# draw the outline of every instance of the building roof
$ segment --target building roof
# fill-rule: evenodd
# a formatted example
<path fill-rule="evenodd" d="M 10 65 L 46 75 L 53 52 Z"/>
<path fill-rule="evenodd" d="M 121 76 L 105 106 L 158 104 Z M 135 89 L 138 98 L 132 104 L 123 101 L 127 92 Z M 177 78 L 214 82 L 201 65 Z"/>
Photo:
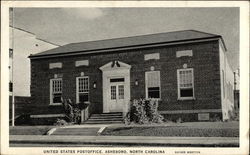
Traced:
<path fill-rule="evenodd" d="M 109 39 L 105 40 L 91 41 L 86 42 L 72 43 L 62 46 L 49 50 L 29 56 L 31 58 L 37 58 L 46 56 L 47 57 L 71 54 L 69 55 L 75 54 L 80 52 L 82 54 L 98 53 L 102 50 L 112 50 L 120 48 L 127 48 L 143 46 L 148 45 L 155 45 L 165 43 L 171 43 L 187 41 L 192 41 L 206 39 L 217 38 L 221 38 L 221 36 L 219 35 L 202 32 L 194 30 L 185 30 L 181 31 L 178 31 L 162 33 L 153 34 L 137 36 L 120 38 Z M 223 45 L 224 43 L 222 39 Z"/>

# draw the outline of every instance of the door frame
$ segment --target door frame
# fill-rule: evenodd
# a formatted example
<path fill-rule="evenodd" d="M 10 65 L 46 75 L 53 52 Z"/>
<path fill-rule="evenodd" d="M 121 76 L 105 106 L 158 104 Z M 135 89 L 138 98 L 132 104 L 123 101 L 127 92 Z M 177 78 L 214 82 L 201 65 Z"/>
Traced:
<path fill-rule="evenodd" d="M 130 99 L 130 72 L 131 66 L 127 64 L 120 61 L 116 61 L 116 63 L 119 63 L 119 67 L 116 65 L 112 66 L 114 62 L 109 62 L 98 69 L 102 70 L 103 91 L 103 113 L 107 113 L 110 112 L 108 100 L 108 96 L 110 96 L 110 91 L 108 91 L 110 86 L 110 78 L 123 77 L 124 77 L 124 101 L 125 103 L 123 111 L 121 111 L 125 113 L 128 112 L 128 106 Z"/>

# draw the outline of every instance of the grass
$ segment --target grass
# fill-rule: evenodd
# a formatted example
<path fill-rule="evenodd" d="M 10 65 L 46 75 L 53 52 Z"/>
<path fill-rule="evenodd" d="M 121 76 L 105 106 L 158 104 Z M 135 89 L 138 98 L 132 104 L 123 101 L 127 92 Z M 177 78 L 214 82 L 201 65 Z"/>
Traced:
<path fill-rule="evenodd" d="M 159 126 L 155 127 L 151 126 L 147 127 L 143 126 L 144 127 L 110 127 L 106 128 L 102 134 L 102 135 L 115 136 L 158 136 L 165 137 L 163 136 L 169 137 L 173 136 L 180 137 L 239 137 L 239 129 L 235 128 L 194 128 L 177 126 Z"/>
<path fill-rule="evenodd" d="M 12 135 L 45 135 L 48 131 L 54 127 L 55 126 L 13 126 L 15 127 L 10 126 L 9 130 L 9 134 Z"/>

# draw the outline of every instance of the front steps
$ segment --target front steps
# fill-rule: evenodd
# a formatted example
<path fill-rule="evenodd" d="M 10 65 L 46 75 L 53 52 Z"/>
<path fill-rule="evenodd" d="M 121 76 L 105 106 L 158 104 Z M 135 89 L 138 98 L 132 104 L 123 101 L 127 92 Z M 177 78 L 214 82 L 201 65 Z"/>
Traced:
<path fill-rule="evenodd" d="M 92 114 L 89 119 L 85 122 L 83 123 L 86 124 L 119 124 L 123 123 L 123 117 L 121 112 L 116 112 L 112 113 L 108 113 L 96 114 Z"/>

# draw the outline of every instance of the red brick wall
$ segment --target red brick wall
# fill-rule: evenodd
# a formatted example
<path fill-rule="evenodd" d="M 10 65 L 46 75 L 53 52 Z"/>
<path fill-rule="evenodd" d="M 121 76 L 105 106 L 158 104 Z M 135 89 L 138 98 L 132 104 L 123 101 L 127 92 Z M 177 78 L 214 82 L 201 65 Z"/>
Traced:
<path fill-rule="evenodd" d="M 37 108 L 39 113 L 57 113 L 63 110 L 54 106 L 49 106 L 49 97 L 50 93 L 49 84 L 50 79 L 53 78 L 54 74 L 63 74 L 63 97 L 72 99 L 75 103 L 76 93 L 76 77 L 80 76 L 80 72 L 83 72 L 89 76 L 90 84 L 90 93 L 91 111 L 95 113 L 102 113 L 102 72 L 98 68 L 113 60 L 118 60 L 131 65 L 131 99 L 140 98 L 138 97 L 145 98 L 145 71 L 150 71 L 150 66 L 154 66 L 156 70 L 161 70 L 161 90 L 162 104 L 159 105 L 159 110 L 180 110 L 203 109 L 221 109 L 220 97 L 219 54 L 218 41 L 209 41 L 211 42 L 196 43 L 153 48 L 128 50 L 120 52 L 101 54 L 64 57 L 40 59 L 31 60 L 31 89 L 32 103 L 39 108 Z M 183 101 L 178 101 L 177 84 L 177 69 L 182 69 L 185 62 L 189 68 L 194 68 L 194 86 L 195 100 Z M 175 53 L 179 50 L 193 50 L 193 57 L 183 57 L 177 58 Z M 144 54 L 160 52 L 160 60 L 152 60 L 144 61 Z M 89 66 L 75 67 L 75 61 L 87 59 L 89 60 Z M 63 64 L 62 69 L 49 69 L 49 64 L 54 62 L 62 62 Z M 134 83 L 137 78 L 140 84 L 136 87 Z M 96 87 L 94 90 L 93 85 L 96 81 Z"/>

